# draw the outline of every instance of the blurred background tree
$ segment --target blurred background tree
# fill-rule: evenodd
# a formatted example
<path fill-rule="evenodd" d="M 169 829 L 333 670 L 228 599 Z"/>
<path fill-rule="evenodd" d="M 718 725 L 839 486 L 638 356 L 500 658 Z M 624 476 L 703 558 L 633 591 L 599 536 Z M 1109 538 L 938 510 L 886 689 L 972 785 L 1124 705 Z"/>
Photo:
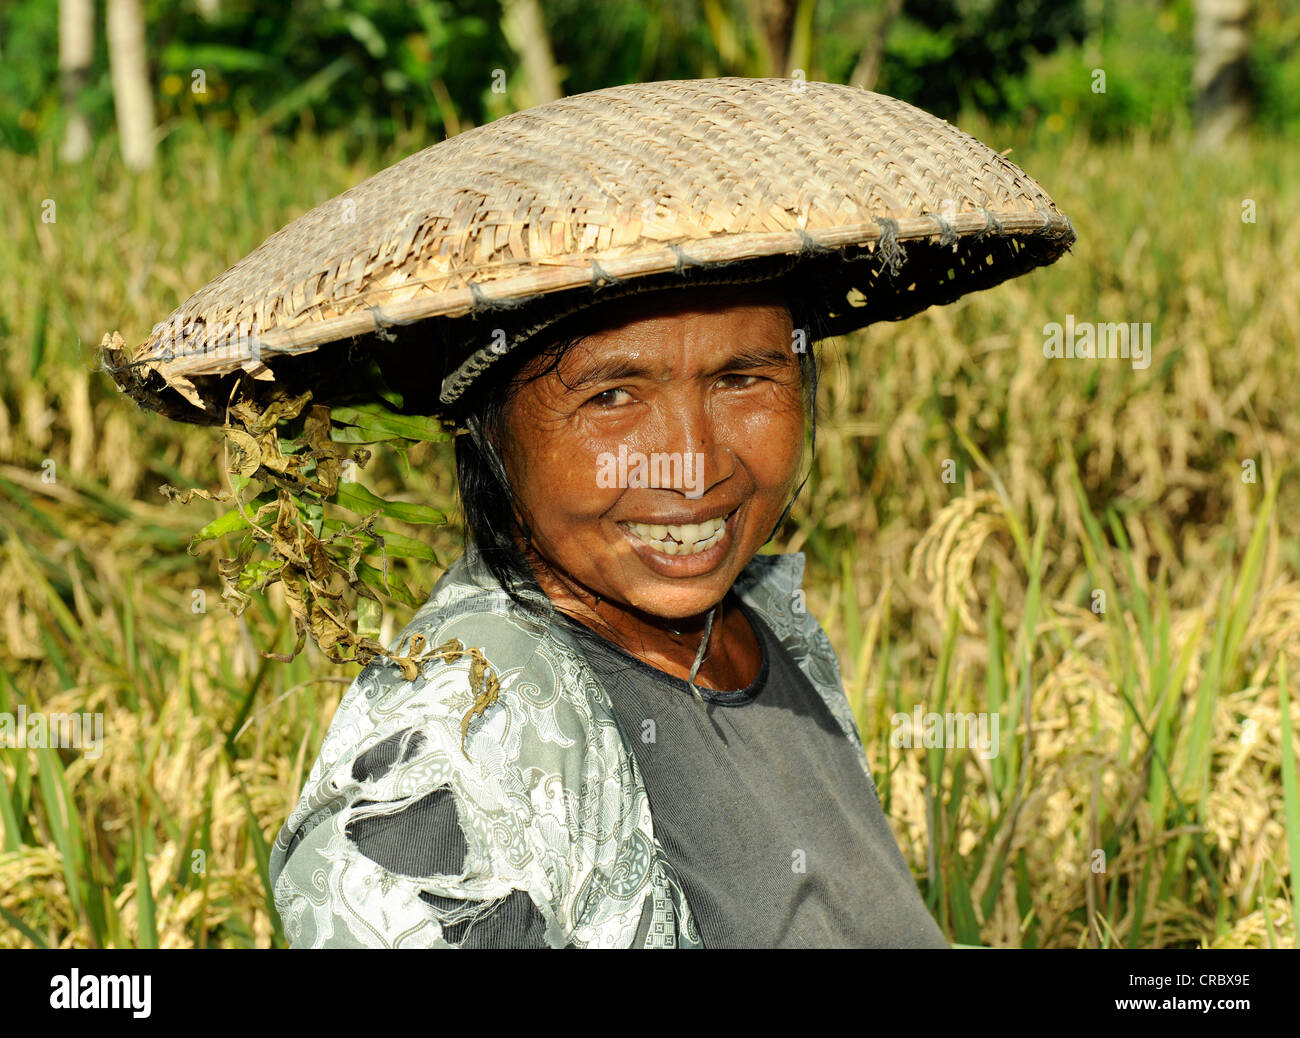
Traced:
<path fill-rule="evenodd" d="M 94 8 L 92 0 L 61 0 L 59 7 L 59 68 L 62 106 L 65 122 L 64 136 L 61 154 L 65 161 L 76 162 L 85 157 L 90 147 L 90 127 L 85 115 L 80 109 L 80 99 L 90 74 L 93 55 L 94 33 Z"/>
<path fill-rule="evenodd" d="M 1255 121 L 1271 131 L 1296 131 L 1300 77 L 1295 51 L 1300 9 L 1284 0 L 929 0 L 628 0 L 599 4 L 586 0 L 338 0 L 301 0 L 277 6 L 246 0 L 32 0 L 7 5 L 0 14 L 0 145 L 30 153 L 42 133 L 60 133 L 67 161 L 85 154 L 93 140 L 116 128 L 133 166 L 148 162 L 149 142 L 163 139 L 189 118 L 226 130 L 248 121 L 265 132 L 342 129 L 373 144 L 390 142 L 403 127 L 423 127 L 431 141 L 553 97 L 631 81 L 724 75 L 787 76 L 842 82 L 895 95 L 951 119 L 966 107 L 994 119 L 1052 120 L 1055 128 L 1075 122 L 1096 136 L 1199 121 L 1213 140 Z"/>
<path fill-rule="evenodd" d="M 1195 29 L 1196 61 L 1194 76 L 1196 95 L 1196 116 L 1201 146 L 1211 148 L 1220 145 L 1229 136 L 1241 130 L 1250 120 L 1253 106 L 1253 92 L 1250 73 L 1250 51 L 1253 11 L 1251 0 L 1197 0 Z"/>
<path fill-rule="evenodd" d="M 154 148 L 154 128 L 153 93 L 148 56 L 147 33 L 140 0 L 107 0 L 107 37 L 116 120 L 120 135 L 123 160 L 133 170 L 145 170 L 152 164 Z"/>

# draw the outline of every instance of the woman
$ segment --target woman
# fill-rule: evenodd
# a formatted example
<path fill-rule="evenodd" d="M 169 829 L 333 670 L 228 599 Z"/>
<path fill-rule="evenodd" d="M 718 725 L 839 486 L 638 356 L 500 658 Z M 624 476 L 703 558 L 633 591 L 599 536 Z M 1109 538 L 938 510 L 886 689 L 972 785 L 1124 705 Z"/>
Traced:
<path fill-rule="evenodd" d="M 831 83 L 725 79 L 631 84 L 545 104 L 431 146 L 298 219 L 181 306 L 115 375 L 142 404 L 188 420 L 228 421 L 232 373 L 323 405 L 362 391 L 357 359 L 400 381 L 408 410 L 427 387 L 437 395 L 420 413 L 440 413 L 462 429 L 455 455 L 469 541 L 385 659 L 369 664 L 345 694 L 297 805 L 276 842 L 269 870 L 286 935 L 295 946 L 508 947 L 944 946 L 885 822 L 827 636 L 803 607 L 801 555 L 760 555 L 800 489 L 806 430 L 815 446 L 816 340 L 917 312 L 1056 260 L 1075 238 L 1069 222 L 1024 172 L 956 128 L 895 100 Z M 257 328 L 243 353 L 162 349 L 165 335 L 202 340 L 215 323 Z"/>
<path fill-rule="evenodd" d="M 471 404 L 484 419 L 457 455 L 472 550 L 450 570 L 404 635 L 435 647 L 453 639 L 479 647 L 500 681 L 500 694 L 462 742 L 466 666 L 435 661 L 412 683 L 390 665 L 370 666 L 344 698 L 302 800 L 278 840 L 271 872 L 287 935 L 295 945 L 616 946 L 944 946 L 882 815 L 829 643 L 813 618 L 798 609 L 802 556 L 756 556 L 783 519 L 798 485 L 813 384 L 811 353 L 795 353 L 791 310 L 766 287 L 660 295 L 615 309 L 598 329 L 531 357 L 517 374 Z M 609 459 L 640 454 L 678 475 L 673 483 L 635 476 L 602 486 Z"/>

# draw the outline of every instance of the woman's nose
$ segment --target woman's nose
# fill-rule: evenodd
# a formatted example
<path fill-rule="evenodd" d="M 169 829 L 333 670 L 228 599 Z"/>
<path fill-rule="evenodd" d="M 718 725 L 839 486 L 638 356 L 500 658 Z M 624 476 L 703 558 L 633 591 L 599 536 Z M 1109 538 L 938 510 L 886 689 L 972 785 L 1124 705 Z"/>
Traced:
<path fill-rule="evenodd" d="M 719 429 L 705 396 L 692 392 L 672 401 L 664 416 L 664 450 L 681 458 L 681 485 L 673 486 L 692 498 L 701 497 L 714 485 L 729 477 L 734 463 L 734 457 L 725 442 L 724 431 Z"/>

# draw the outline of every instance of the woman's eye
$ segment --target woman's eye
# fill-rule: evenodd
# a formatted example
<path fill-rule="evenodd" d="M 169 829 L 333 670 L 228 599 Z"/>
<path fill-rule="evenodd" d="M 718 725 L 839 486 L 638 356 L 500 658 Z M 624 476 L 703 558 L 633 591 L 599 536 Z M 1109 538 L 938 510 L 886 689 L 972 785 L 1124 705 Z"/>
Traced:
<path fill-rule="evenodd" d="M 630 395 L 626 390 L 619 388 L 607 390 L 593 397 L 587 402 L 601 408 L 611 408 L 624 405 L 630 400 Z"/>
<path fill-rule="evenodd" d="M 737 373 L 725 375 L 718 381 L 723 382 L 730 380 L 741 380 L 738 382 L 733 382 L 731 388 L 747 388 L 758 380 L 759 376 L 748 375 Z"/>

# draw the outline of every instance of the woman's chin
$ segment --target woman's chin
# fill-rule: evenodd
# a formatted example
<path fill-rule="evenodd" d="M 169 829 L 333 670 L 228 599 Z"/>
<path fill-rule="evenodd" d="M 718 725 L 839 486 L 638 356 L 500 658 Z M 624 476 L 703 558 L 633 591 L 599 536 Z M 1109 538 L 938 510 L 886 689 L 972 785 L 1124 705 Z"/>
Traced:
<path fill-rule="evenodd" d="M 644 614 L 666 622 L 678 622 L 701 616 L 716 606 L 729 592 L 736 576 L 728 569 L 720 569 L 704 577 L 689 581 L 654 579 L 637 581 L 618 596 L 623 602 Z"/>

